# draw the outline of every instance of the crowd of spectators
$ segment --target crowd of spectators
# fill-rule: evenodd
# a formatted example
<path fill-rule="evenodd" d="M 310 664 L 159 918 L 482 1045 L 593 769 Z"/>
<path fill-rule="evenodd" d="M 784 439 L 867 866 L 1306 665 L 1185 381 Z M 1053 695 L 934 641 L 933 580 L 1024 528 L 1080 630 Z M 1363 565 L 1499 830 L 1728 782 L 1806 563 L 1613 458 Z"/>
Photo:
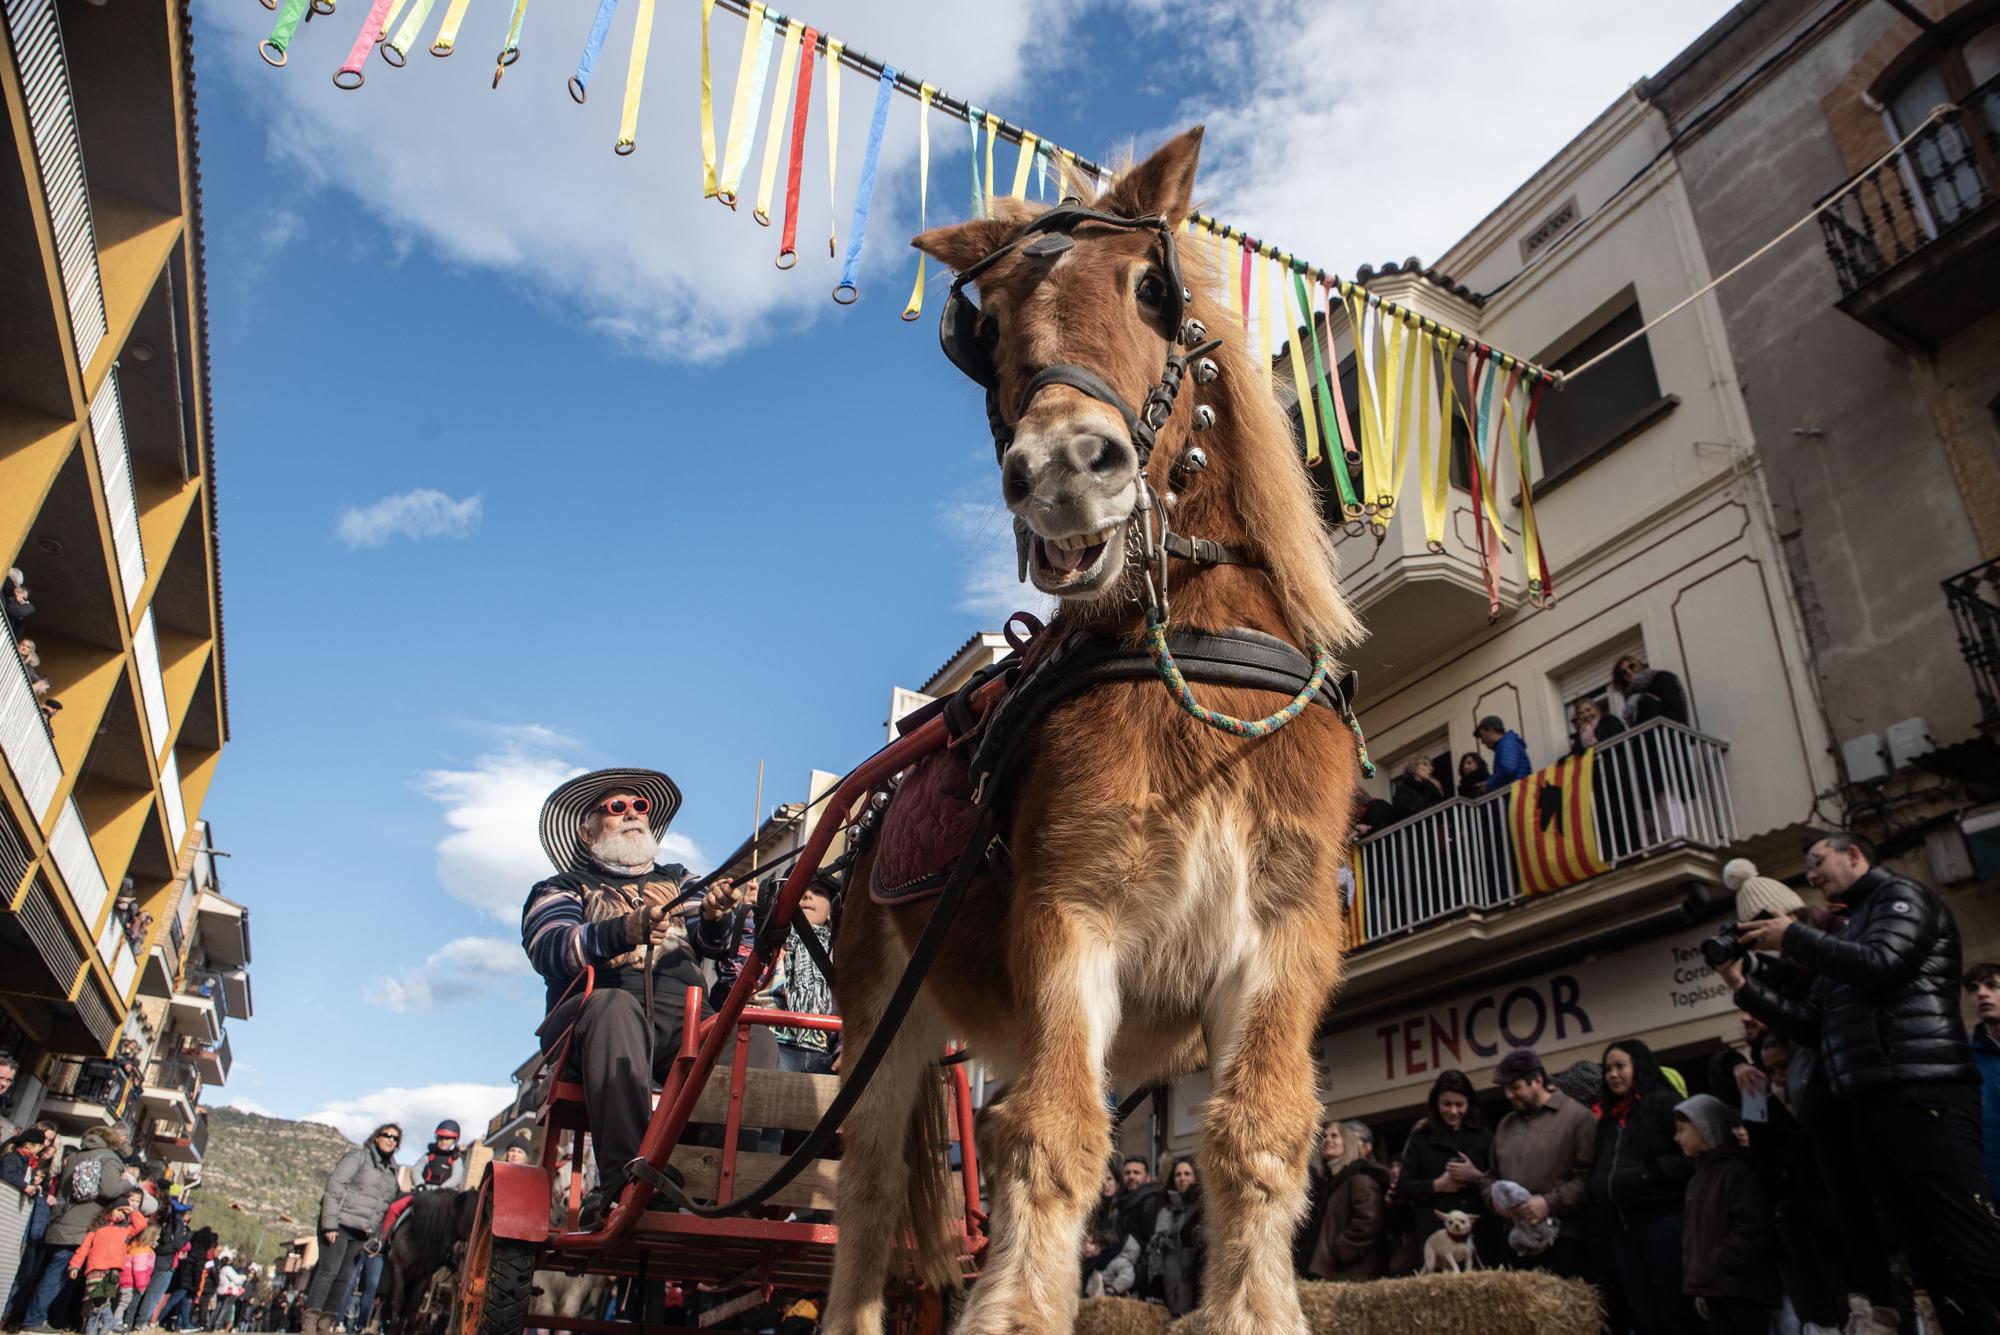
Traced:
<path fill-rule="evenodd" d="M 25 623 L 35 610 L 24 574 L 19 567 L 10 567 L 0 585 L 0 608 L 7 617 L 21 668 L 29 683 L 43 719 L 47 721 L 62 708 L 60 701 L 54 697 L 50 680 L 40 672 L 41 660 L 36 642 L 23 634 Z"/>

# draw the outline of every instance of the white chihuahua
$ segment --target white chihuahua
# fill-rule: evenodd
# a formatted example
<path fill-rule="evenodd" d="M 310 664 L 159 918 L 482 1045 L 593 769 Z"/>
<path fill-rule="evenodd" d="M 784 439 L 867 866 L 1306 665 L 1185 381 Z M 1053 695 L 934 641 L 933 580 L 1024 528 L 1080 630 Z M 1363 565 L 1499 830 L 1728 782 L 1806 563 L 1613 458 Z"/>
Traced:
<path fill-rule="evenodd" d="M 1471 1239 L 1475 1222 L 1474 1215 L 1458 1210 L 1447 1212 L 1433 1210 L 1443 1226 L 1430 1235 L 1425 1244 L 1422 1272 L 1428 1274 L 1449 1270 L 1454 1273 L 1480 1269 L 1479 1260 Z"/>

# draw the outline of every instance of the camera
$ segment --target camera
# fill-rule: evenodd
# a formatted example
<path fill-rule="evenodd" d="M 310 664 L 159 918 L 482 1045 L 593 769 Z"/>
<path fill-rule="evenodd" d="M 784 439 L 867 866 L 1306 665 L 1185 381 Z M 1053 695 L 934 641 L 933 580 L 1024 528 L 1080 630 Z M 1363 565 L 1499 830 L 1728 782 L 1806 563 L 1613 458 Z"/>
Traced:
<path fill-rule="evenodd" d="M 1740 940 L 1739 923 L 1730 923 L 1715 935 L 1700 942 L 1699 949 L 1709 968 L 1716 969 L 1729 962 L 1747 956 L 1750 948 Z M 1767 920 L 1773 916 L 1768 910 L 1757 914 L 1753 921 Z"/>

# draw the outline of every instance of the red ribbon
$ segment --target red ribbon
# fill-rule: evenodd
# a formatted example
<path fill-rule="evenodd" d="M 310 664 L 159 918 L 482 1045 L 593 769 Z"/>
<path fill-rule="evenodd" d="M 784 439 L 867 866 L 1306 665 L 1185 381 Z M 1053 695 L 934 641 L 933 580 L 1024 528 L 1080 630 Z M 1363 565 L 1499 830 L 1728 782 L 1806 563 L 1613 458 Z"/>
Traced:
<path fill-rule="evenodd" d="M 787 181 L 787 196 L 778 267 L 789 268 L 797 261 L 795 246 L 806 129 L 811 88 L 811 78 L 819 37 L 819 30 L 809 27 L 804 30 L 794 103 Z"/>

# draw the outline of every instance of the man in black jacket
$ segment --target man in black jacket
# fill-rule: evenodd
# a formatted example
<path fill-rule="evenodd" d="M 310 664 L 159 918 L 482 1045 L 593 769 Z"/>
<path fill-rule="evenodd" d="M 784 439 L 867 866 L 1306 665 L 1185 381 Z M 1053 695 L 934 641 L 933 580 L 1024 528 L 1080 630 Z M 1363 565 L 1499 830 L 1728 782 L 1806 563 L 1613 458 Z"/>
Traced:
<path fill-rule="evenodd" d="M 1844 929 L 1824 933 L 1787 915 L 1738 925 L 1743 940 L 1754 950 L 1778 952 L 1777 963 L 1759 959 L 1754 977 L 1736 960 L 1718 970 L 1735 991 L 1735 1003 L 1792 1040 L 1818 1048 L 1834 1099 L 1844 1108 L 1876 1201 L 1899 1223 L 1908 1257 L 1949 1332 L 2000 1332 L 2000 1223 L 1986 1194 L 1979 1135 L 1978 1084 L 1956 995 L 1962 957 L 1956 923 L 1941 900 L 1928 887 L 1874 865 L 1871 847 L 1856 835 L 1834 834 L 1817 841 L 1807 853 L 1808 880 L 1849 916 Z M 1799 965 L 1817 975 L 1803 1005 L 1789 998 L 1763 975 Z"/>

